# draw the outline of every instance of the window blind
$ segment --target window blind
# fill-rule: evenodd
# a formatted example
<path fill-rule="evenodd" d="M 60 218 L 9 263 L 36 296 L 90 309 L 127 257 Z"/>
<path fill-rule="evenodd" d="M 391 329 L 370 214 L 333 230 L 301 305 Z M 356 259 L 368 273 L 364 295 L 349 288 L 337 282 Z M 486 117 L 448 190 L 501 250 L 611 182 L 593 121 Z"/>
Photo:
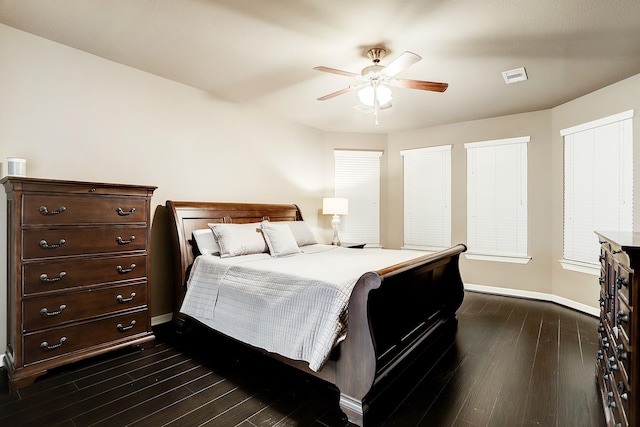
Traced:
<path fill-rule="evenodd" d="M 633 110 L 560 131 L 564 141 L 564 207 L 563 256 L 564 260 L 597 266 L 600 247 L 595 231 L 633 231 L 633 148 L 632 125 Z"/>
<path fill-rule="evenodd" d="M 375 151 L 356 151 L 334 150 L 335 164 L 335 197 L 348 198 L 349 210 L 348 215 L 341 217 L 340 237 L 343 242 L 363 243 L 371 245 L 380 245 L 380 159 L 383 152 Z"/>
<path fill-rule="evenodd" d="M 530 137 L 523 137 L 471 143 L 465 144 L 467 155 L 467 242 L 470 253 L 491 256 L 524 258 L 528 256 L 527 222 L 527 147 Z"/>
<path fill-rule="evenodd" d="M 451 145 L 441 146 L 401 151 L 404 167 L 404 248 L 435 250 L 451 247 Z"/>

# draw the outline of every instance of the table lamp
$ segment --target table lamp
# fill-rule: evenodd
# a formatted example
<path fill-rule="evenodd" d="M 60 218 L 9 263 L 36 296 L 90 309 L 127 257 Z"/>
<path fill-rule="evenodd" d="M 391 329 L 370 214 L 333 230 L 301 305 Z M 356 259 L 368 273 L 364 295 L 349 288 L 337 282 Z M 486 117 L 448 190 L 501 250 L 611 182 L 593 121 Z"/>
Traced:
<path fill-rule="evenodd" d="M 344 215 L 348 214 L 348 199 L 344 198 L 323 198 L 323 215 L 333 215 L 331 223 L 334 232 L 333 237 L 332 244 L 335 245 L 340 246 L 341 244 L 339 237 L 338 230 L 340 223 L 340 219 L 339 215 Z"/>

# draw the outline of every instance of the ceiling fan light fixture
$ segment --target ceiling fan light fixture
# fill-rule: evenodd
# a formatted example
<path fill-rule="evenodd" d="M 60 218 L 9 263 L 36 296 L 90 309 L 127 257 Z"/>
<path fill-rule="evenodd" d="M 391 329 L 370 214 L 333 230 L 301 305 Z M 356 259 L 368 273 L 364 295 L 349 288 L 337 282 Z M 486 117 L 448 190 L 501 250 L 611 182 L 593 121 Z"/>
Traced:
<path fill-rule="evenodd" d="M 362 104 L 372 107 L 375 105 L 374 94 L 377 96 L 377 105 L 380 106 L 387 104 L 392 100 L 392 92 L 390 88 L 384 85 L 377 85 L 375 92 L 373 85 L 366 85 L 358 91 L 358 96 Z"/>

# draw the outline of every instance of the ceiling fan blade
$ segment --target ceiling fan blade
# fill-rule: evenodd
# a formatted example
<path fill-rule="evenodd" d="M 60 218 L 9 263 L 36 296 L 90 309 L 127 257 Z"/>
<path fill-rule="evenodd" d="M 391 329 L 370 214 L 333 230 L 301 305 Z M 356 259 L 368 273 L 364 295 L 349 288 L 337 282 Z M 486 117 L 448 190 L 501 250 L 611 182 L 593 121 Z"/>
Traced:
<path fill-rule="evenodd" d="M 332 98 L 351 91 L 359 87 L 357 86 L 350 86 L 348 87 L 340 90 L 326 95 L 319 98 L 317 98 L 317 100 L 322 101 Z"/>
<path fill-rule="evenodd" d="M 413 89 L 425 90 L 429 91 L 444 92 L 448 87 L 448 83 L 435 82 L 415 80 L 401 79 L 395 79 L 392 83 L 393 86 L 397 87 Z"/>
<path fill-rule="evenodd" d="M 326 72 L 334 74 L 352 77 L 360 77 L 360 74 L 358 74 L 346 71 L 336 69 L 322 66 L 318 66 L 313 68 L 316 70 Z"/>
<path fill-rule="evenodd" d="M 381 70 L 381 74 L 391 77 L 397 74 L 407 68 L 411 65 L 423 59 L 418 55 L 409 51 L 405 51 L 405 52 L 395 59 L 385 67 Z"/>

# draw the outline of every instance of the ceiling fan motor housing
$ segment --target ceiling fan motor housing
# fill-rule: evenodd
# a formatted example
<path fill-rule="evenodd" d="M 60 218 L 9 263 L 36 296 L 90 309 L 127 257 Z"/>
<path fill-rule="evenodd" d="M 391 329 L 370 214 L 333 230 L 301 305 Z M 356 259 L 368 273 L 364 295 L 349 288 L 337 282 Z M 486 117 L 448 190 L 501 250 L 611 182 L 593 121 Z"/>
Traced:
<path fill-rule="evenodd" d="M 364 77 L 376 78 L 385 67 L 381 65 L 376 64 L 374 65 L 368 66 L 362 69 L 361 74 Z"/>
<path fill-rule="evenodd" d="M 375 63 L 373 64 L 378 64 L 382 58 L 386 55 L 386 50 L 383 48 L 372 48 L 367 52 L 367 56 Z"/>

